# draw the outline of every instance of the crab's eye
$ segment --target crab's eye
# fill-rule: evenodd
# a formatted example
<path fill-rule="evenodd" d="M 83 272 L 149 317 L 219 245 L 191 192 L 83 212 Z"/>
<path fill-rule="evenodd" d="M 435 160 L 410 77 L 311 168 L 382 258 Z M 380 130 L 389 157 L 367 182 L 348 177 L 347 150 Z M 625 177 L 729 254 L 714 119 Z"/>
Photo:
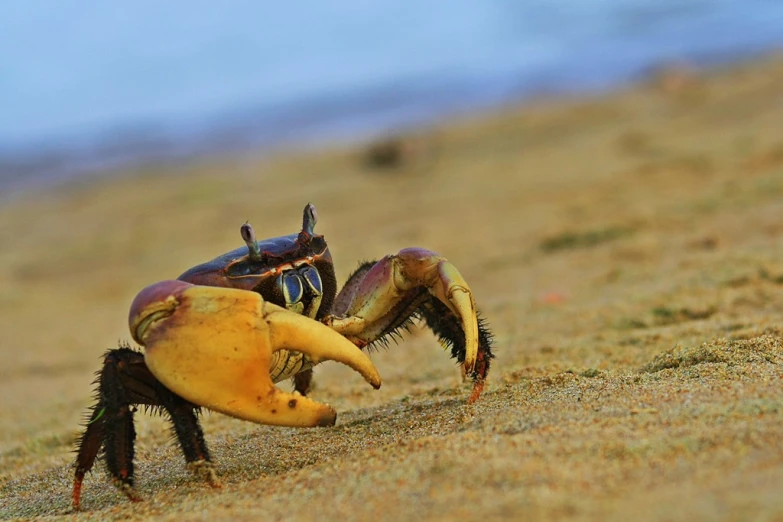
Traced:
<path fill-rule="evenodd" d="M 257 260 L 261 260 L 261 251 L 259 246 L 252 226 L 247 222 L 241 226 L 240 233 L 248 248 L 248 254 L 251 259 Z"/>
<path fill-rule="evenodd" d="M 317 222 L 317 213 L 315 207 L 310 203 L 308 203 L 305 208 L 303 214 L 303 226 L 302 231 L 310 236 L 314 235 L 314 227 Z"/>
<path fill-rule="evenodd" d="M 240 230 L 242 238 L 247 242 L 255 242 L 256 240 L 254 231 L 251 225 L 247 222 L 241 226 Z"/>

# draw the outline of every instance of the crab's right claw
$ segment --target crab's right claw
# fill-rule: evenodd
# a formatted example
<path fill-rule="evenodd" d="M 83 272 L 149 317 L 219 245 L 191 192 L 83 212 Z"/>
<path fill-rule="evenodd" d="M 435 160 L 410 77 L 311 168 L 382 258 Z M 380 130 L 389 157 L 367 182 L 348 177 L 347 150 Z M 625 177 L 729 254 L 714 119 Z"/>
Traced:
<path fill-rule="evenodd" d="M 370 358 L 352 343 L 323 324 L 264 301 L 258 293 L 236 289 L 196 286 L 180 281 L 164 281 L 143 289 L 132 304 L 129 320 L 132 335 L 136 341 L 145 346 L 145 362 L 157 379 L 170 390 L 193 403 L 235 417 L 263 424 L 303 427 L 333 425 L 337 415 L 333 408 L 302 396 L 286 393 L 275 387 L 269 375 L 273 352 L 284 348 L 304 353 L 315 363 L 327 360 L 339 361 L 355 369 L 377 390 L 382 381 Z"/>

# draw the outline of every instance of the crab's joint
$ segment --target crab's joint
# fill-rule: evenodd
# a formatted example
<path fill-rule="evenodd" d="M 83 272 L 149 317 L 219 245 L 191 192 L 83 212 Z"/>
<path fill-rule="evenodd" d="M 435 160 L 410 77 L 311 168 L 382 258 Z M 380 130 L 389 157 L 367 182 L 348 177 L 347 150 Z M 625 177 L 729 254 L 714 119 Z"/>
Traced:
<path fill-rule="evenodd" d="M 182 288 L 178 281 L 165 281 L 144 288 L 136 297 L 132 303 L 129 315 L 129 321 L 131 334 L 135 341 L 143 345 L 149 331 L 154 330 L 156 325 L 164 321 L 175 312 L 179 304 L 178 297 Z"/>

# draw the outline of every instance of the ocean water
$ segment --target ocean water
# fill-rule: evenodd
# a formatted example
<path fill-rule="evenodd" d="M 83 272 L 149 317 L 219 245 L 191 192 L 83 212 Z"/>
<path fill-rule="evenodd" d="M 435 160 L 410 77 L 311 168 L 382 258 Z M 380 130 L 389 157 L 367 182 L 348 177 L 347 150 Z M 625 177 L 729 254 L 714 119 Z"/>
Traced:
<path fill-rule="evenodd" d="M 629 79 L 655 64 L 685 60 L 697 63 L 716 62 L 761 52 L 783 45 L 783 0 L 486 0 L 372 1 L 346 0 L 283 2 L 254 1 L 140 0 L 123 4 L 82 0 L 6 0 L 0 3 L 0 190 L 35 179 L 133 161 L 292 143 L 364 138 L 399 128 L 514 101 L 542 91 L 574 91 L 601 88 Z"/>

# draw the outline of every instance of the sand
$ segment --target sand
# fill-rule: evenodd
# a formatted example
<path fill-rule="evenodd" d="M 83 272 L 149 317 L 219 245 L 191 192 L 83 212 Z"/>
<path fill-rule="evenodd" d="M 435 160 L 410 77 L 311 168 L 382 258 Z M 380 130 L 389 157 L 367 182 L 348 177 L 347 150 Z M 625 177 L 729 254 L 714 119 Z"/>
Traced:
<path fill-rule="evenodd" d="M 0 209 L 0 518 L 239 520 L 783 520 L 783 131 L 783 57 L 773 56 L 701 73 L 669 67 L 633 86 L 594 96 L 541 98 L 492 114 L 456 121 L 368 149 L 361 147 L 259 158 L 249 155 L 163 167 L 151 167 L 22 195 Z M 101 464 L 84 480 L 83 512 L 71 513 L 72 443 L 92 394 L 91 382 L 103 351 L 129 339 L 126 323 L 128 305 L 138 289 L 241 245 L 238 227 L 248 219 L 262 238 L 298 231 L 303 205 L 310 200 L 319 208 L 318 231 L 327 236 L 341 282 L 359 262 L 410 246 L 425 246 L 448 257 L 468 280 L 496 336 L 496 358 L 482 399 L 472 407 L 465 404 L 471 388 L 430 333 L 417 329 L 398 345 L 372 355 L 385 381 L 377 393 L 350 370 L 331 362 L 317 368 L 314 398 L 333 404 L 340 413 L 335 428 L 300 430 L 260 426 L 209 413 L 202 421 L 224 488 L 216 490 L 190 476 L 162 418 L 137 414 L 137 486 L 146 501 L 131 504 L 110 484 Z"/>

